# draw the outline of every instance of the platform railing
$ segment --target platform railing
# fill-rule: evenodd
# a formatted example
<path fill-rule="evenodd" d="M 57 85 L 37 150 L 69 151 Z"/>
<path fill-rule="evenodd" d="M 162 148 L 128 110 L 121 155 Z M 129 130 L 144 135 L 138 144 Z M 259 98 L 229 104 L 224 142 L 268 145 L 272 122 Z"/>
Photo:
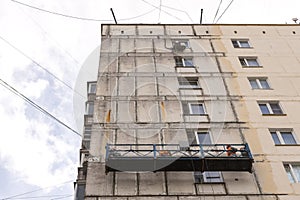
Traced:
<path fill-rule="evenodd" d="M 189 158 L 193 157 L 204 158 L 230 158 L 244 158 L 253 159 L 251 152 L 247 143 L 245 144 L 230 144 L 234 151 L 227 149 L 228 144 L 209 144 L 191 145 L 187 147 L 183 147 L 178 144 L 106 144 L 106 160 L 113 158 L 119 157 L 143 158 L 151 158 L 155 159 L 158 157 L 181 158 Z"/>

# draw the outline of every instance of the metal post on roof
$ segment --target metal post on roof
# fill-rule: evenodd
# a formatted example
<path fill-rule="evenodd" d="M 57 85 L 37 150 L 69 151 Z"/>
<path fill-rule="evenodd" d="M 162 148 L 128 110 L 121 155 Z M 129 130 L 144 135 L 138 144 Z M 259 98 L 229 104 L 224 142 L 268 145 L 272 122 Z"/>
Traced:
<path fill-rule="evenodd" d="M 201 9 L 200 22 L 201 25 L 202 23 L 202 19 L 203 13 L 203 9 Z"/>
<path fill-rule="evenodd" d="M 116 25 L 117 23 L 117 21 L 112 8 L 109 9 L 111 10 L 115 23 Z"/>

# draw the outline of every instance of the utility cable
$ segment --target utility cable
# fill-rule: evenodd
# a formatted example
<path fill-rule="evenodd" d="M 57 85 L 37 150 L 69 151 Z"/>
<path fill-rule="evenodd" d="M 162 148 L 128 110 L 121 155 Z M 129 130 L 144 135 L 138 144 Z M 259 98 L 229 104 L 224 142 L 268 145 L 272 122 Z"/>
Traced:
<path fill-rule="evenodd" d="M 160 0 L 159 11 L 158 24 L 160 21 L 161 13 L 162 1 L 163 0 Z"/>
<path fill-rule="evenodd" d="M 24 95 L 18 91 L 13 87 L 6 82 L 4 81 L 0 78 L 0 84 L 18 96 L 24 100 L 32 106 L 38 110 L 42 113 L 48 116 L 56 121 L 65 127 L 70 130 L 77 135 L 81 137 L 82 137 L 81 134 L 80 134 L 69 126 L 67 125 L 63 122 L 54 116 L 50 113 L 34 102 Z"/>
<path fill-rule="evenodd" d="M 179 9 L 164 5 L 161 6 L 167 8 L 168 8 L 176 11 L 185 13 L 191 22 L 192 24 L 193 22 L 193 21 L 191 17 L 188 13 L 189 12 L 187 12 L 183 10 Z"/>
<path fill-rule="evenodd" d="M 217 10 L 214 17 L 213 22 L 214 23 L 220 8 L 221 4 L 222 4 L 222 0 L 220 0 L 220 2 L 218 6 Z"/>
<path fill-rule="evenodd" d="M 54 74 L 40 64 L 36 61 L 34 60 L 19 49 L 15 46 L 9 42 L 1 36 L 0 35 L 0 39 L 4 41 L 6 43 L 11 47 L 28 59 L 32 61 L 35 65 L 39 67 L 43 70 L 49 74 L 57 80 L 68 88 L 72 90 L 74 92 L 80 96 L 85 99 L 85 96 L 84 96 L 78 92 L 62 80 L 59 78 Z"/>
<path fill-rule="evenodd" d="M 228 5 L 220 16 L 216 21 L 215 23 L 217 23 L 222 17 L 228 9 L 233 2 L 235 0 L 231 0 L 231 1 Z"/>
<path fill-rule="evenodd" d="M 73 182 L 73 180 L 71 180 L 66 182 L 60 183 L 55 185 L 42 188 L 38 189 L 23 193 L 11 196 L 5 198 L 1 198 L 0 200 L 6 200 L 13 199 L 17 197 L 24 196 L 24 195 L 29 194 L 40 191 L 51 188 L 55 187 L 59 185 L 62 185 Z"/>
<path fill-rule="evenodd" d="M 17 3 L 24 6 L 37 10 L 51 14 L 60 16 L 64 17 L 71 18 L 78 20 L 92 21 L 99 22 L 113 22 L 113 20 L 105 19 L 101 19 L 87 18 L 74 16 L 65 14 L 52 11 L 51 11 L 34 6 L 20 2 L 15 0 L 11 0 L 12 2 Z M 156 9 L 153 9 L 145 13 L 132 17 L 128 18 L 118 19 L 118 21 L 123 21 L 130 20 L 141 17 L 150 13 L 154 11 Z"/>
<path fill-rule="evenodd" d="M 70 195 L 72 194 L 63 194 L 59 195 L 49 195 L 37 196 L 21 197 L 11 198 L 15 200 L 19 199 L 17 200 L 26 199 L 37 199 L 46 198 L 59 199 L 66 198 L 71 196 L 74 194 Z"/>
<path fill-rule="evenodd" d="M 161 11 L 174 18 L 180 21 L 184 21 L 179 18 L 175 16 L 168 12 L 161 9 Z M 140 0 L 147 4 L 159 10 L 159 7 L 152 4 L 144 0 Z"/>

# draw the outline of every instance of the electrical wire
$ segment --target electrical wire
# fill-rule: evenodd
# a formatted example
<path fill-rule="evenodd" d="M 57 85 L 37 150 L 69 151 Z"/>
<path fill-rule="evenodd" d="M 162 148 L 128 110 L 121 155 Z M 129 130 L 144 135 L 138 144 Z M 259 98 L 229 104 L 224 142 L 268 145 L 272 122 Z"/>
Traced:
<path fill-rule="evenodd" d="M 82 137 L 81 134 L 80 134 L 69 126 L 65 124 L 65 123 L 60 120 L 44 109 L 40 106 L 24 95 L 18 91 L 13 87 L 6 82 L 4 81 L 0 78 L 0 84 L 12 92 L 16 95 L 18 96 L 28 103 L 39 111 L 44 114 L 58 122 L 58 123 L 62 125 L 73 132 L 74 133 L 79 136 Z"/>
<path fill-rule="evenodd" d="M 217 19 L 215 23 L 217 23 L 222 17 L 228 9 L 233 2 L 235 0 L 231 0 L 231 1 L 227 7 L 225 9 L 218 19 Z"/>
<path fill-rule="evenodd" d="M 104 20 L 89 18 L 78 17 L 76 16 L 68 15 L 56 12 L 47 10 L 34 6 L 20 2 L 15 0 L 11 0 L 12 2 L 20 4 L 24 6 L 26 6 L 30 8 L 35 9 L 40 11 L 45 12 L 52 14 L 61 16 L 75 19 L 81 20 L 92 21 L 103 22 L 114 21 L 112 20 Z"/>
<path fill-rule="evenodd" d="M 179 9 L 164 5 L 161 6 L 167 8 L 168 8 L 176 11 L 185 13 L 190 20 L 192 24 L 193 22 L 193 21 L 191 17 L 188 13 L 189 12 L 187 12 L 183 10 Z"/>
<path fill-rule="evenodd" d="M 174 18 L 178 20 L 183 22 L 183 20 L 175 16 L 168 12 L 161 9 L 161 11 Z M 152 4 L 144 0 L 140 0 L 147 4 L 159 10 L 159 7 Z"/>
<path fill-rule="evenodd" d="M 158 23 L 159 22 L 160 22 L 161 13 L 162 1 L 163 0 L 160 0 L 159 11 Z"/>
<path fill-rule="evenodd" d="M 74 16 L 65 14 L 52 11 L 51 11 L 34 6 L 21 2 L 14 0 L 10 0 L 14 3 L 16 3 L 33 9 L 44 12 L 51 14 L 60 16 L 74 19 L 79 20 L 89 21 L 102 22 L 113 22 L 113 20 L 105 19 L 101 19 L 87 18 Z M 146 15 L 152 12 L 157 9 L 153 9 L 149 11 L 136 16 L 127 18 L 119 19 L 117 20 L 120 21 L 125 21 L 135 19 Z"/>
<path fill-rule="evenodd" d="M 50 199 L 51 200 L 55 200 L 67 198 L 72 196 L 74 195 L 67 195 L 63 197 L 59 197 Z"/>
<path fill-rule="evenodd" d="M 18 200 L 25 199 L 33 199 L 48 198 L 52 198 L 53 200 L 55 199 L 59 199 L 66 198 L 74 195 L 72 194 L 63 194 L 59 195 L 52 195 L 36 196 L 25 197 L 21 197 L 11 198 L 15 200 L 18 199 Z"/>
<path fill-rule="evenodd" d="M 59 78 L 54 74 L 48 70 L 36 61 L 34 60 L 19 49 L 4 38 L 1 36 L 0 35 L 0 39 L 4 41 L 6 43 L 11 47 L 28 59 L 30 60 L 37 66 L 49 74 L 53 77 L 58 81 L 67 87 L 80 96 L 85 99 L 85 96 L 84 96 L 78 92 L 62 80 Z"/>
<path fill-rule="evenodd" d="M 34 190 L 31 190 L 31 191 L 19 194 L 18 194 L 11 196 L 3 198 L 0 199 L 1 200 L 6 200 L 13 199 L 17 197 L 24 196 L 24 195 L 33 193 L 47 189 L 59 186 L 59 185 L 63 185 L 68 183 L 72 183 L 73 181 L 74 180 L 69 180 L 71 181 L 68 181 L 61 183 L 55 185 L 42 188 Z"/>
<path fill-rule="evenodd" d="M 213 22 L 214 23 L 220 8 L 221 4 L 222 4 L 222 0 L 220 0 L 220 2 L 218 6 L 217 10 L 214 17 Z"/>

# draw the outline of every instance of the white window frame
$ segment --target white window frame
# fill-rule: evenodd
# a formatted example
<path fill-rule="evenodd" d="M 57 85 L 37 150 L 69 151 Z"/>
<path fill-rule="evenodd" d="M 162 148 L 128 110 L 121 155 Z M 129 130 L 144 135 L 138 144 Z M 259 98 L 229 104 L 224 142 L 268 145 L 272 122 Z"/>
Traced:
<path fill-rule="evenodd" d="M 258 102 L 259 107 L 262 114 L 265 115 L 284 115 L 283 109 L 282 108 L 279 102 Z M 274 113 L 270 105 L 271 104 L 277 104 L 279 107 L 281 111 L 281 113 Z M 260 107 L 260 104 L 266 104 L 267 108 L 269 112 L 270 113 L 263 113 Z"/>
<path fill-rule="evenodd" d="M 89 115 L 93 115 L 94 109 L 94 102 L 92 101 L 90 101 L 86 103 L 86 114 Z M 91 104 L 93 107 L 90 111 Z"/>
<path fill-rule="evenodd" d="M 198 77 L 178 77 L 179 87 L 180 88 L 200 88 L 199 80 Z M 198 83 L 195 85 L 189 84 L 190 83 L 193 82 Z M 183 84 L 185 85 L 179 84 L 181 83 L 189 83 L 187 84 Z M 195 79 L 193 80 L 190 79 Z"/>
<path fill-rule="evenodd" d="M 261 67 L 261 66 L 258 61 L 257 58 L 258 57 L 239 57 L 239 60 L 240 62 L 243 67 Z M 252 61 L 252 59 L 256 61 L 257 65 L 250 65 L 249 62 L 250 58 Z M 246 65 L 243 65 L 241 61 L 242 59 Z"/>
<path fill-rule="evenodd" d="M 213 144 L 212 136 L 211 135 L 210 131 L 206 130 L 196 130 L 194 131 L 197 143 L 198 144 L 200 144 L 199 137 L 198 138 L 199 133 L 207 133 L 209 137 L 211 143 L 208 144 Z"/>
<path fill-rule="evenodd" d="M 247 48 L 251 48 L 251 44 L 250 44 L 248 39 L 232 39 L 231 41 L 234 48 Z M 249 46 L 245 47 L 242 46 L 241 43 L 242 42 L 247 42 Z M 239 47 L 235 47 L 233 43 L 233 42 L 237 42 L 238 46 Z"/>
<path fill-rule="evenodd" d="M 203 172 L 198 171 L 194 172 L 194 179 L 195 183 L 222 183 L 224 182 L 222 174 L 220 171 L 213 171 Z M 210 176 L 208 175 L 212 175 L 214 174 L 216 178 L 209 178 L 214 176 Z M 200 181 L 196 180 L 199 179 Z"/>
<path fill-rule="evenodd" d="M 288 176 L 288 172 L 287 172 L 285 167 L 287 166 L 289 169 L 291 175 L 292 181 L 289 177 L 290 182 L 293 183 L 300 183 L 300 181 L 296 174 L 295 170 L 294 169 L 295 166 L 300 166 L 300 163 L 284 163 L 284 167 L 287 174 Z"/>
<path fill-rule="evenodd" d="M 207 114 L 206 111 L 205 107 L 203 102 L 197 103 L 199 102 L 190 102 L 192 103 L 188 103 L 189 113 L 189 114 L 196 115 L 203 115 Z M 203 111 L 203 113 L 193 113 L 192 106 L 193 105 L 202 105 Z"/>
<path fill-rule="evenodd" d="M 83 139 L 86 140 L 90 140 L 91 139 L 92 127 L 90 126 L 85 126 L 84 129 L 84 135 Z"/>
<path fill-rule="evenodd" d="M 268 78 L 266 77 L 248 77 L 249 82 L 252 89 L 259 89 L 266 90 L 271 89 L 270 85 L 268 81 Z M 253 88 L 251 84 L 251 81 L 255 81 L 258 86 L 258 88 Z M 262 81 L 266 81 L 266 82 L 268 86 L 268 88 L 263 88 L 261 82 Z"/>
<path fill-rule="evenodd" d="M 176 59 L 181 59 L 181 64 L 183 65 L 177 65 L 177 62 L 176 65 L 178 67 L 194 67 L 194 65 L 193 58 L 191 57 L 186 57 L 176 56 L 175 63 L 176 61 Z M 185 60 L 191 60 L 192 65 L 186 65 Z"/>
<path fill-rule="evenodd" d="M 88 82 L 88 94 L 96 94 L 96 90 L 97 82 Z M 95 88 L 95 91 L 92 91 L 92 87 L 94 84 Z"/>
<path fill-rule="evenodd" d="M 277 145 L 297 145 L 298 143 L 294 133 L 293 134 L 293 130 L 291 129 L 271 129 L 269 130 L 272 138 L 276 146 Z M 293 144 L 286 144 L 282 136 L 282 133 L 280 132 L 289 132 L 292 136 L 295 141 L 295 143 Z M 277 136 L 277 137 L 279 140 L 280 144 L 276 144 L 272 136 L 272 132 L 275 132 Z"/>

